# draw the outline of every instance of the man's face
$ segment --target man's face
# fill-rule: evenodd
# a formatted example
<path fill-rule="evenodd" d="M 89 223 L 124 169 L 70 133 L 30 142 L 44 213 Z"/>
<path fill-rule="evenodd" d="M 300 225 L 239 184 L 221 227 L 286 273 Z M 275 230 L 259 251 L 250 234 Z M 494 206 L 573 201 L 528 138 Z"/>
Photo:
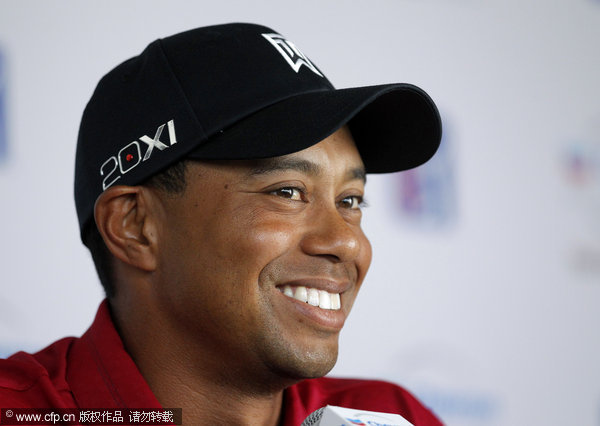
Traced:
<path fill-rule="evenodd" d="M 203 363 L 202 368 L 228 368 L 231 374 L 263 375 L 267 373 L 294 379 L 323 376 L 332 368 L 337 358 L 339 333 L 352 306 L 370 263 L 371 247 L 360 226 L 361 216 L 360 203 L 364 193 L 364 167 L 349 131 L 343 128 L 318 144 L 297 153 L 264 160 L 193 163 L 189 165 L 187 175 L 188 186 L 182 196 L 161 195 L 163 210 L 159 228 L 158 269 L 155 273 L 159 312 L 188 342 L 188 355 Z"/>

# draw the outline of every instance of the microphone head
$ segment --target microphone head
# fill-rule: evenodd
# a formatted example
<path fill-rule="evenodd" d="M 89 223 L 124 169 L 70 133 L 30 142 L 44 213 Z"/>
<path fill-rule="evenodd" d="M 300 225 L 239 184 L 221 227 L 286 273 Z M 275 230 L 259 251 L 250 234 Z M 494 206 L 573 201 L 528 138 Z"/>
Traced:
<path fill-rule="evenodd" d="M 301 426 L 313 426 L 318 425 L 319 420 L 321 419 L 323 415 L 323 411 L 324 411 L 326 407 L 321 407 L 312 413 L 302 422 Z"/>

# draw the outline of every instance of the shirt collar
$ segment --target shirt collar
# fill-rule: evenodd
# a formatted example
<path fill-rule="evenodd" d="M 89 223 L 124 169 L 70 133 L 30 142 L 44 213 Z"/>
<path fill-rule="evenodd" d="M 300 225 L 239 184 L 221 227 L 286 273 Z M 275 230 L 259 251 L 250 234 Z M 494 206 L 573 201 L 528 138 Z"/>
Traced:
<path fill-rule="evenodd" d="M 81 338 L 75 341 L 67 356 L 68 365 L 67 380 L 77 403 L 80 408 L 161 408 L 160 404 L 124 347 L 121 339 L 114 326 L 107 300 L 103 300 L 91 326 Z"/>

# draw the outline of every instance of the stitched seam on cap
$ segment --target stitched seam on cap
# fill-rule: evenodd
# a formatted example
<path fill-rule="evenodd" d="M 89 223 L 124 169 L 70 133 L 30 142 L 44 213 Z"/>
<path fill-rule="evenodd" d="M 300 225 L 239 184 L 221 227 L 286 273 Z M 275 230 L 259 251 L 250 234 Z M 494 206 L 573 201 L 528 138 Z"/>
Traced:
<path fill-rule="evenodd" d="M 173 70 L 165 51 L 163 45 L 162 38 L 158 40 L 158 46 L 162 57 L 172 78 L 173 78 L 177 85 L 177 89 L 179 90 L 179 94 L 182 96 L 185 101 L 187 109 L 195 119 L 197 124 L 200 128 L 204 134 L 207 139 L 209 136 L 196 113 L 192 107 L 187 95 L 183 89 L 181 83 L 176 74 Z"/>

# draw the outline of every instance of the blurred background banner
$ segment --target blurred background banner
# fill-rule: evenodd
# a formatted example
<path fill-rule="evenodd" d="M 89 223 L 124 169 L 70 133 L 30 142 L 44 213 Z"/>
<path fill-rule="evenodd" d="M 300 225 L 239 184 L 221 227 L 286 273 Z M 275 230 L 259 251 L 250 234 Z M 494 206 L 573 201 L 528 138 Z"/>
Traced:
<path fill-rule="evenodd" d="M 73 171 L 76 139 L 81 114 L 99 79 L 115 65 L 141 52 L 152 40 L 199 26 L 238 21 L 263 23 L 290 39 L 339 87 L 406 81 L 424 88 L 438 104 L 444 123 L 443 145 L 435 159 L 423 167 L 398 175 L 369 175 L 363 225 L 374 247 L 374 262 L 341 337 L 340 359 L 332 374 L 349 377 L 375 377 L 403 384 L 423 399 L 448 425 L 600 425 L 600 83 L 600 2 L 596 0 L 386 0 L 224 1 L 219 2 L 106 0 L 101 2 L 0 0 L 0 353 L 3 357 L 20 349 L 35 351 L 64 336 L 82 334 L 88 327 L 103 296 L 91 259 L 79 239 L 73 199 Z"/>
<path fill-rule="evenodd" d="M 0 166 L 4 160 L 7 154 L 7 134 L 6 125 L 7 121 L 6 112 L 6 98 L 7 78 L 5 72 L 5 67 L 3 50 L 0 44 Z"/>

